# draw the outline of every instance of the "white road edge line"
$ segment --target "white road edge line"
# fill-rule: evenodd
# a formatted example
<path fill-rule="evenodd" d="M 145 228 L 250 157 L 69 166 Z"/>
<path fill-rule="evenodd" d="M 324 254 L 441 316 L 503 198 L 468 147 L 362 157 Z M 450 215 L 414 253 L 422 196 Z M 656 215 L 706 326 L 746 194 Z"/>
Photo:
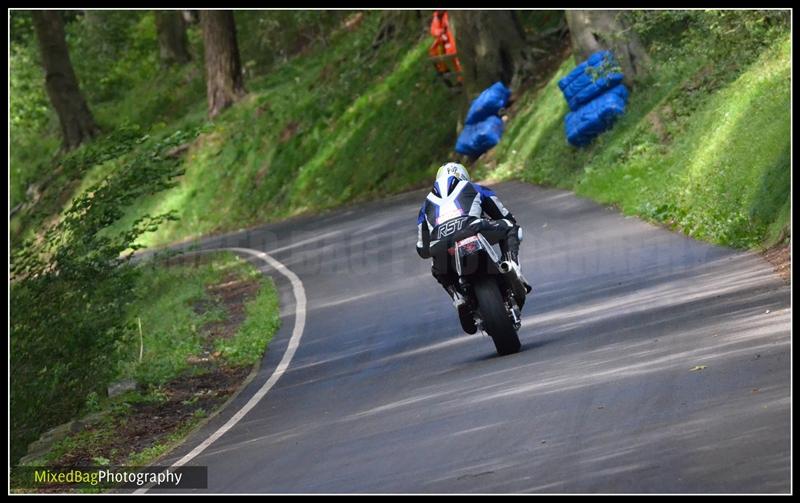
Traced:
<path fill-rule="evenodd" d="M 183 457 L 170 466 L 169 469 L 181 467 L 200 454 L 223 435 L 237 424 L 270 390 L 287 369 L 297 349 L 304 330 L 306 314 L 306 299 L 304 286 L 298 276 L 283 264 L 266 253 L 251 249 L 231 247 L 207 250 L 201 252 L 230 251 L 247 254 L 262 260 L 290 281 L 296 302 L 294 327 L 286 350 L 280 362 L 270 377 L 245 405 L 224 424 L 205 440 Z M 142 494 L 148 492 L 152 485 L 135 490 L 134 494 Z"/>

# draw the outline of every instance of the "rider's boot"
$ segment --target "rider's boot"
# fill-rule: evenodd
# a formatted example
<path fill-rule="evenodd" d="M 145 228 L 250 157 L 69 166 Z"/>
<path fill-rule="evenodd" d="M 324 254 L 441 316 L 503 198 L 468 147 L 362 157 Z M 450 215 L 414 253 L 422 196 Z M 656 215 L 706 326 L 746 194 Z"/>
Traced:
<path fill-rule="evenodd" d="M 520 278 L 526 290 L 526 293 L 529 294 L 533 291 L 532 286 L 528 282 L 523 275 L 521 271 L 521 266 L 519 261 L 518 252 L 510 250 L 506 254 L 506 259 L 510 261 L 513 265 L 519 278 Z"/>
<path fill-rule="evenodd" d="M 462 328 L 467 334 L 473 334 L 477 332 L 477 328 L 471 311 L 467 301 L 455 285 L 449 285 L 445 287 L 452 299 L 454 307 L 456 308 Z"/>

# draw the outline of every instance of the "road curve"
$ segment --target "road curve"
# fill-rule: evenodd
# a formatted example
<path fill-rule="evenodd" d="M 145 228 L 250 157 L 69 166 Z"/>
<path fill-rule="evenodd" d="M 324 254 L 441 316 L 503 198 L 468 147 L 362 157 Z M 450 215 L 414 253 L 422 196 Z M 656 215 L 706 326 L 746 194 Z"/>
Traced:
<path fill-rule="evenodd" d="M 523 270 L 536 289 L 525 307 L 519 354 L 498 358 L 488 336 L 463 334 L 449 300 L 414 251 L 416 213 L 425 192 L 415 192 L 314 217 L 301 218 L 194 243 L 197 248 L 240 247 L 265 251 L 293 271 L 303 282 L 307 298 L 304 336 L 287 371 L 261 401 L 240 421 L 188 464 L 208 466 L 210 493 L 767 493 L 790 492 L 790 290 L 759 256 L 708 245 L 631 218 L 567 192 L 513 182 L 493 187 L 526 230 L 522 250 Z M 260 374 L 231 406 L 158 464 L 166 465 L 183 457 L 221 426 L 262 387 L 282 358 L 293 328 L 295 307 L 290 283 L 274 274 L 281 295 L 283 324 L 264 359 Z"/>

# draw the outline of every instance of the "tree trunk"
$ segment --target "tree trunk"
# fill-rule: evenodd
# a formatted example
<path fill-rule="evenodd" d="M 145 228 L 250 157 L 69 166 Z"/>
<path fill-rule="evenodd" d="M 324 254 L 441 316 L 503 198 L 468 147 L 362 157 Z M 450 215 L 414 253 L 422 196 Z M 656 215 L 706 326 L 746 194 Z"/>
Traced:
<path fill-rule="evenodd" d="M 629 85 L 633 84 L 635 78 L 645 73 L 647 67 L 650 63 L 650 58 L 637 35 L 629 29 L 619 17 L 620 11 L 592 11 L 572 10 L 566 12 L 567 23 L 569 27 L 574 55 L 578 63 L 589 57 L 592 53 L 602 50 L 608 50 L 612 52 L 619 63 L 625 76 L 625 82 Z"/>
<path fill-rule="evenodd" d="M 245 94 L 242 70 L 236 36 L 236 28 L 232 11 L 201 11 L 201 21 L 204 43 L 206 78 L 209 117 L 213 118 L 240 98 Z"/>
<path fill-rule="evenodd" d="M 186 24 L 194 25 L 199 24 L 199 11 L 195 10 L 181 10 L 181 15 L 183 19 Z"/>
<path fill-rule="evenodd" d="M 468 102 L 484 89 L 497 81 L 501 81 L 513 90 L 529 68 L 529 55 L 526 49 L 525 35 L 513 11 L 460 11 L 449 11 L 455 38 L 458 56 L 463 69 L 463 80 Z"/>
<path fill-rule="evenodd" d="M 42 63 L 45 73 L 45 85 L 50 100 L 58 116 L 62 132 L 62 149 L 66 151 L 74 149 L 83 142 L 99 133 L 99 129 L 82 94 L 70 59 L 65 37 L 64 24 L 59 11 L 32 11 L 33 23 L 41 51 Z"/>
<path fill-rule="evenodd" d="M 188 63 L 191 57 L 188 51 L 188 41 L 186 33 L 186 24 L 180 11 L 154 11 L 155 17 L 155 21 L 159 44 L 159 52 L 162 63 L 166 65 L 182 65 Z"/>

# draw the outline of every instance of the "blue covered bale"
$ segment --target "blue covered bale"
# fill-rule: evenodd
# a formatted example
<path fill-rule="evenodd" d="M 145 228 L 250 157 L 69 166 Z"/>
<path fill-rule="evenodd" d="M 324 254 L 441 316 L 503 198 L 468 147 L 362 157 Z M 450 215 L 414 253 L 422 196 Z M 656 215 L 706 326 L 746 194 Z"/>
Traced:
<path fill-rule="evenodd" d="M 497 114 L 499 110 L 506 106 L 510 98 L 511 92 L 502 82 L 497 82 L 486 89 L 476 98 L 472 102 L 465 120 L 465 124 L 470 125 L 478 124 L 487 118 Z"/>
<path fill-rule="evenodd" d="M 463 129 L 457 140 L 455 149 L 458 153 L 472 157 L 477 157 L 497 144 L 502 136 L 504 128 L 504 123 L 499 117 L 493 115 L 476 124 L 466 125 Z"/>
<path fill-rule="evenodd" d="M 591 55 L 591 56 L 558 82 L 559 87 L 562 91 L 570 109 L 575 112 L 582 106 L 608 90 L 622 83 L 624 76 L 619 70 L 620 68 L 610 51 L 601 51 Z"/>
<path fill-rule="evenodd" d="M 569 143 L 578 147 L 588 145 L 596 136 L 610 128 L 618 117 L 624 113 L 628 97 L 628 90 L 623 84 L 619 84 L 605 93 L 586 104 L 578 110 L 567 114 L 564 124 L 566 136 Z"/>

